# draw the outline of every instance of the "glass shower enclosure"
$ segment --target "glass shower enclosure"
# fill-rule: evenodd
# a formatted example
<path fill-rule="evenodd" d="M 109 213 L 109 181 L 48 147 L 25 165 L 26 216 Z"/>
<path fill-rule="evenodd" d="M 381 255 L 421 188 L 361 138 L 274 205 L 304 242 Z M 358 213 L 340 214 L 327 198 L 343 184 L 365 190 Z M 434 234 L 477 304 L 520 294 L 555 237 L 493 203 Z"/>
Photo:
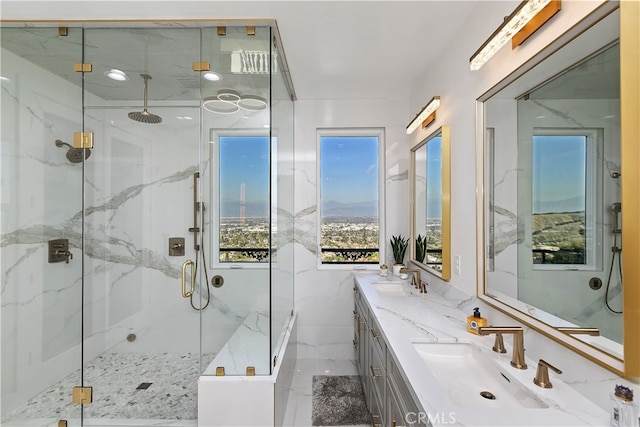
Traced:
<path fill-rule="evenodd" d="M 1 310 L 2 380 L 1 421 L 3 425 L 51 425 L 60 421 L 74 426 L 95 420 L 142 424 L 168 419 L 196 420 L 196 378 L 222 365 L 226 375 L 270 374 L 293 310 L 293 90 L 274 24 L 208 26 L 191 22 L 142 27 L 133 22 L 111 27 L 62 27 L 27 24 L 2 25 L 1 227 Z"/>

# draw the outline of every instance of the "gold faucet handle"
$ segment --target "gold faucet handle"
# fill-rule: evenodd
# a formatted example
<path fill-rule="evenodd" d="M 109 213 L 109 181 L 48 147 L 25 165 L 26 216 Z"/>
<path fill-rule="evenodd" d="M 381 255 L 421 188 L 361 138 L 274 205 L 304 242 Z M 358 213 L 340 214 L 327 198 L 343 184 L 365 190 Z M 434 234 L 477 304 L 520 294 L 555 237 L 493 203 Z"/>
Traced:
<path fill-rule="evenodd" d="M 506 353 L 506 350 L 504 346 L 504 341 L 502 333 L 499 333 L 499 332 L 495 334 L 495 338 L 494 345 L 492 348 L 493 351 L 499 353 Z"/>
<path fill-rule="evenodd" d="M 549 363 L 542 359 L 539 359 L 535 378 L 533 380 L 534 384 L 540 387 L 545 388 L 553 388 L 552 384 L 549 379 L 548 368 L 558 374 L 562 374 L 562 371 Z"/>

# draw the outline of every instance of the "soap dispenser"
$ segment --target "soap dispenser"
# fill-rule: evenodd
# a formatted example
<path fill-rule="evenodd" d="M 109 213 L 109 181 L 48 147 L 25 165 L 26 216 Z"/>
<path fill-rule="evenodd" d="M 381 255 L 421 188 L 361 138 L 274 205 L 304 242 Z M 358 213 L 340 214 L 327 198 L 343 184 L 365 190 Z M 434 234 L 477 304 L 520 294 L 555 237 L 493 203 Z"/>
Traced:
<path fill-rule="evenodd" d="M 487 319 L 482 317 L 479 310 L 479 307 L 475 307 L 474 310 L 473 315 L 467 317 L 467 331 L 474 334 L 479 335 L 478 328 L 487 326 Z"/>

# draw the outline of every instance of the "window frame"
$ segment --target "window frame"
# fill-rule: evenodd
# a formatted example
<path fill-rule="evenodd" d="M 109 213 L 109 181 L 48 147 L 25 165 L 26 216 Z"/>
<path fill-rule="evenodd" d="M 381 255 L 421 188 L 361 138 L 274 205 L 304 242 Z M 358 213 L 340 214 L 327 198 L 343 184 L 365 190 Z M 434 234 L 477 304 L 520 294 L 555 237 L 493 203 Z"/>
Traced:
<path fill-rule="evenodd" d="M 585 264 L 537 264 L 532 262 L 533 271 L 561 271 L 565 270 L 596 271 L 602 268 L 603 249 L 601 244 L 603 229 L 602 225 L 603 215 L 603 188 L 604 128 L 565 128 L 560 127 L 556 128 L 533 128 L 533 136 L 581 136 L 586 138 L 585 162 Z M 531 206 L 533 209 L 533 192 L 531 187 Z M 532 187 L 534 178 L 532 173 L 531 180 Z M 534 140 L 532 137 L 532 153 Z"/>
<path fill-rule="evenodd" d="M 386 144 L 385 135 L 385 128 L 369 127 L 348 127 L 344 128 L 316 128 L 316 135 L 316 207 L 316 221 L 317 225 L 316 240 L 317 253 L 316 257 L 318 270 L 363 270 L 378 271 L 380 264 L 385 264 L 386 256 L 386 235 L 385 231 L 386 205 L 385 200 L 386 186 L 385 148 Z M 376 137 L 378 141 L 378 246 L 379 264 L 361 263 L 335 264 L 322 262 L 322 249 L 321 245 L 322 237 L 322 227 L 321 170 L 322 159 L 321 154 L 321 141 L 322 137 Z"/>
<path fill-rule="evenodd" d="M 210 165 L 210 195 L 211 205 L 208 217 L 211 229 L 219 231 L 217 233 L 209 232 L 210 244 L 209 269 L 250 269 L 265 270 L 269 269 L 270 257 L 261 262 L 220 262 L 220 232 L 221 220 L 220 209 L 221 205 L 220 200 L 220 137 L 265 137 L 269 142 L 269 170 L 270 178 L 269 191 L 272 191 L 274 182 L 275 164 L 276 159 L 270 154 L 277 140 L 275 133 L 265 129 L 254 128 L 248 129 L 219 129 L 211 128 L 210 133 L 210 153 L 209 157 Z M 267 221 L 271 222 L 272 210 L 272 194 L 268 198 L 268 214 Z"/>

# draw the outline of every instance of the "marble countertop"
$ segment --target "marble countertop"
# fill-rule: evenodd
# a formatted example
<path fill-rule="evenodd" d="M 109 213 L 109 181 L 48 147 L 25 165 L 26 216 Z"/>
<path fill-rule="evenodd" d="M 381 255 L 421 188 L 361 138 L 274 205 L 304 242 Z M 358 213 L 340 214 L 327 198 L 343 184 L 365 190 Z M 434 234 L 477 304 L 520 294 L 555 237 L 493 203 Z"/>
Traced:
<path fill-rule="evenodd" d="M 416 397 L 434 426 L 609 426 L 609 414 L 562 381 L 562 377 L 549 372 L 553 388 L 547 390 L 533 384 L 538 361 L 526 358 L 527 370 L 516 369 L 510 366 L 512 337 L 508 335 L 503 336 L 507 353 L 499 354 L 492 351 L 495 335 L 479 336 L 466 332 L 467 313 L 458 308 L 457 302 L 433 291 L 423 295 L 411 287 L 409 280 L 401 280 L 391 275 L 385 278 L 376 273 L 355 273 L 355 279 L 389 347 L 389 355 L 394 358 L 406 380 L 412 387 Z M 413 346 L 414 341 L 447 342 L 468 342 L 474 344 L 504 372 L 516 380 L 548 406 L 547 408 L 501 407 L 499 400 L 489 401 L 487 407 L 466 407 L 458 405 L 450 399 Z M 396 286 L 403 286 L 410 296 L 385 296 L 378 293 L 371 284 L 386 281 L 400 281 Z"/>

